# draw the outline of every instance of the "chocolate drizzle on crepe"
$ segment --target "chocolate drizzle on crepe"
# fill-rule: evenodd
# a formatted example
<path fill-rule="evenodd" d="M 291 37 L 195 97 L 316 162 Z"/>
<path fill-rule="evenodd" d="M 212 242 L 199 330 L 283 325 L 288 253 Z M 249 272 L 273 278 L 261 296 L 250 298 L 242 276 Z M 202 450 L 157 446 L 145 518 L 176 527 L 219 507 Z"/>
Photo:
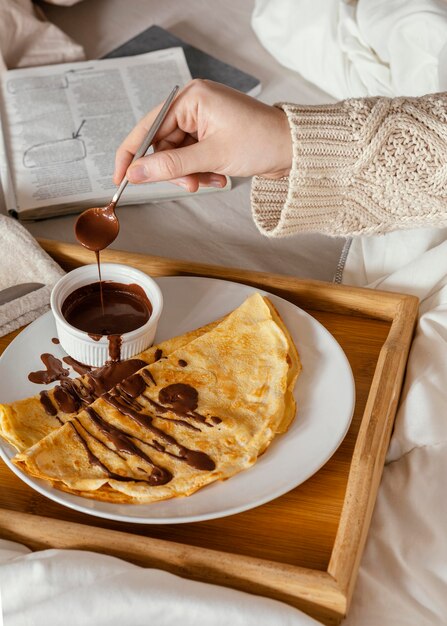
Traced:
<path fill-rule="evenodd" d="M 57 367 L 60 383 L 55 388 L 51 397 L 46 391 L 40 393 L 40 401 L 48 414 L 57 418 L 58 409 L 67 414 L 74 414 L 83 408 L 94 427 L 112 444 L 113 448 L 92 433 L 77 418 L 70 423 L 88 455 L 89 462 L 99 467 L 111 479 L 123 481 L 143 481 L 153 486 L 167 484 L 173 477 L 168 470 L 156 464 L 134 441 L 139 441 L 144 445 L 201 471 L 213 471 L 217 465 L 205 452 L 191 449 L 153 423 L 154 419 L 164 420 L 195 431 L 202 431 L 191 420 L 211 428 L 220 422 L 220 418 L 210 417 L 210 424 L 206 417 L 197 412 L 199 395 L 197 390 L 189 384 L 181 383 L 170 384 L 160 389 L 158 395 L 158 403 L 145 392 L 148 386 L 157 385 L 153 375 L 146 367 L 147 363 L 139 359 L 109 362 L 100 368 L 93 369 L 80 363 L 69 357 L 64 358 L 65 362 L 84 376 L 80 379 L 71 379 L 59 360 L 54 358 L 46 360 Z M 89 436 L 116 455 L 134 455 L 152 467 L 147 478 L 131 478 L 122 476 L 110 470 L 96 455 L 88 445 Z M 152 435 L 152 440 L 143 440 L 106 421 L 90 405 L 99 397 Z M 144 411 L 148 406 L 155 411 L 155 417 Z M 163 358 L 162 351 L 157 349 L 154 356 L 159 359 Z M 184 367 L 183 363 L 178 362 L 180 367 Z"/>
<path fill-rule="evenodd" d="M 148 398 L 152 405 L 163 412 L 169 411 L 182 418 L 191 418 L 208 427 L 211 427 L 221 422 L 220 418 L 211 418 L 213 423 L 207 422 L 207 418 L 196 411 L 198 404 L 198 393 L 196 389 L 190 385 L 182 383 L 174 383 L 161 389 L 159 393 L 159 401 L 161 404 L 156 403 Z"/>
<path fill-rule="evenodd" d="M 197 469 L 207 471 L 211 471 L 215 469 L 215 463 L 206 453 L 189 449 L 178 442 L 175 438 L 153 424 L 153 417 L 136 409 L 124 398 L 120 395 L 105 394 L 104 398 L 106 402 L 112 406 L 121 413 L 130 418 L 140 426 L 148 430 L 154 435 L 159 438 L 166 444 L 177 448 L 178 454 L 166 450 L 166 445 L 156 441 L 147 444 L 172 457 L 184 462 Z"/>
<path fill-rule="evenodd" d="M 172 479 L 172 474 L 167 470 L 155 464 L 150 457 L 146 454 L 132 441 L 133 437 L 124 431 L 109 423 L 105 420 L 92 408 L 88 407 L 86 411 L 91 421 L 96 427 L 113 445 L 116 450 L 112 450 L 107 445 L 106 448 L 121 457 L 120 453 L 124 453 L 128 455 L 135 455 L 150 465 L 152 469 L 151 473 L 147 479 L 138 479 L 120 476 L 110 471 L 93 453 L 76 427 L 77 434 L 83 441 L 88 452 L 89 459 L 92 463 L 92 456 L 95 456 L 94 464 L 100 463 L 102 467 L 111 478 L 128 481 L 137 480 L 146 482 L 153 486 L 165 484 Z M 89 436 L 94 438 L 98 442 L 104 446 L 103 442 L 92 434 L 91 432 L 87 431 Z"/>
<path fill-rule="evenodd" d="M 146 384 L 142 376 L 137 373 L 123 380 L 118 386 L 119 391 L 123 393 L 132 399 L 136 398 L 142 394 L 146 388 Z"/>
<path fill-rule="evenodd" d="M 47 414 L 57 418 L 56 419 L 62 424 L 61 420 L 57 417 L 57 410 L 52 403 L 47 391 L 41 391 L 40 394 L 40 401 L 45 410 Z"/>
<path fill-rule="evenodd" d="M 121 401 L 125 402 L 138 409 L 144 409 L 144 405 L 136 401 L 136 398 L 140 396 L 155 409 L 157 418 L 179 424 L 189 429 L 200 432 L 200 428 L 198 428 L 184 419 L 179 419 L 171 418 L 163 414 L 175 411 L 156 402 L 145 393 L 147 385 L 156 385 L 156 382 L 152 374 L 149 370 L 145 369 L 140 372 L 135 374 L 118 385 L 117 388 L 110 391 L 110 395 L 115 396 L 121 394 Z M 178 414 L 182 417 L 193 417 L 182 412 Z"/>
<path fill-rule="evenodd" d="M 68 414 L 76 413 L 81 407 L 89 405 L 94 401 L 140 369 L 148 364 L 139 358 L 120 362 L 110 362 L 99 368 L 93 370 L 87 366 L 80 364 L 69 357 L 65 357 L 67 363 L 74 367 L 73 362 L 77 364 L 79 372 L 84 367 L 84 379 L 71 379 L 66 375 L 60 379 L 60 383 L 54 388 L 53 397 L 54 405 L 48 392 L 41 392 L 40 400 L 46 412 L 50 415 L 57 415 L 57 409 Z"/>
<path fill-rule="evenodd" d="M 142 439 L 105 420 L 93 407 L 86 407 L 85 412 L 96 429 L 112 444 L 112 448 L 86 428 L 86 424 L 76 419 L 70 423 L 87 453 L 89 462 L 99 467 L 111 480 L 145 482 L 152 486 L 163 485 L 172 480 L 172 474 L 166 469 L 155 463 L 134 441 L 139 441 L 144 445 L 201 471 L 213 471 L 216 467 L 214 462 L 206 453 L 191 449 L 178 442 L 176 438 L 154 425 L 152 416 L 143 412 L 143 408 L 136 398 L 142 394 L 146 388 L 146 384 L 141 374 L 135 373 L 103 396 L 104 400 L 121 414 L 129 418 L 144 430 L 148 430 L 154 438 L 150 440 Z M 151 472 L 147 478 L 121 476 L 110 470 L 94 453 L 86 441 L 89 436 L 109 451 L 123 458 L 128 455 L 135 456 L 151 466 Z M 169 397 L 171 401 L 178 406 L 180 396 L 184 409 L 197 406 L 198 393 L 192 386 L 179 384 L 177 388 L 173 390 L 171 385 L 159 391 L 162 397 Z M 163 410 L 170 410 L 163 406 Z"/>
<path fill-rule="evenodd" d="M 131 359 L 126 361 L 116 362 L 112 362 L 106 363 L 103 367 L 93 370 L 88 376 L 88 382 L 95 398 L 99 397 L 114 387 L 119 383 L 147 365 L 146 362 L 140 359 Z"/>
<path fill-rule="evenodd" d="M 109 478 L 122 482 L 147 482 L 152 486 L 165 484 L 171 480 L 172 478 L 171 474 L 166 470 L 157 466 L 153 466 L 153 470 L 148 479 L 144 479 L 131 477 L 123 476 L 112 471 L 94 454 L 81 434 L 74 424 L 74 422 L 68 422 L 74 431 L 76 436 L 83 446 L 87 454 L 90 463 L 99 467 Z"/>

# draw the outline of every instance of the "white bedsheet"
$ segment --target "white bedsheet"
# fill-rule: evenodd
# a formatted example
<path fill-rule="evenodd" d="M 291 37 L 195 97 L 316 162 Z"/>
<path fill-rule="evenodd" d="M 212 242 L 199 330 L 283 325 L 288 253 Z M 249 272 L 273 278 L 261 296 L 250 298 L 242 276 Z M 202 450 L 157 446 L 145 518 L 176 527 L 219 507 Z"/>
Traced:
<path fill-rule="evenodd" d="M 447 503 L 445 483 L 447 472 L 447 230 L 427 229 L 394 233 L 381 237 L 353 241 L 344 274 L 344 281 L 350 284 L 413 294 L 420 298 L 420 316 L 407 367 L 406 378 L 369 535 L 350 614 L 346 623 L 350 626 L 402 625 L 409 626 L 444 626 L 447 622 Z"/>
<path fill-rule="evenodd" d="M 325 0 L 256 0 L 256 8 L 253 17 L 253 27 L 266 48 L 286 67 L 293 69 L 339 100 L 350 97 L 407 95 L 416 96 L 439 91 L 439 65 L 447 61 L 447 3 L 442 0 Z"/>
<path fill-rule="evenodd" d="M 17 543 L 0 540 L 0 586 L 3 603 L 4 626 L 143 626 L 261 626 L 317 626 L 317 622 L 285 604 L 224 588 L 187 580 L 159 570 L 144 569 L 112 557 L 79 551 L 51 550 L 33 553 Z"/>

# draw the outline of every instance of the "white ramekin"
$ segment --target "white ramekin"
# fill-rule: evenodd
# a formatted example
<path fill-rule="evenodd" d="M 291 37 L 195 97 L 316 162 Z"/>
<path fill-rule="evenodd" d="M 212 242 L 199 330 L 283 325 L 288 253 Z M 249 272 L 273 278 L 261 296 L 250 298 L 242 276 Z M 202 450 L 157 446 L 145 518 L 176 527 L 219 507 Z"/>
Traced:
<path fill-rule="evenodd" d="M 84 364 L 95 367 L 103 366 L 109 359 L 109 343 L 106 335 L 97 341 L 91 338 L 87 332 L 78 329 L 69 324 L 62 314 L 62 305 L 69 294 L 81 287 L 98 281 L 98 266 L 93 264 L 80 267 L 68 273 L 57 282 L 51 293 L 51 308 L 55 318 L 57 332 L 61 347 L 73 358 Z M 152 312 L 148 321 L 141 328 L 122 334 L 121 355 L 122 360 L 130 358 L 146 349 L 153 343 L 159 318 L 163 307 L 163 298 L 160 289 L 154 280 L 142 272 L 129 266 L 110 263 L 101 263 L 102 280 L 128 284 L 137 284 L 143 289 L 152 305 Z"/>

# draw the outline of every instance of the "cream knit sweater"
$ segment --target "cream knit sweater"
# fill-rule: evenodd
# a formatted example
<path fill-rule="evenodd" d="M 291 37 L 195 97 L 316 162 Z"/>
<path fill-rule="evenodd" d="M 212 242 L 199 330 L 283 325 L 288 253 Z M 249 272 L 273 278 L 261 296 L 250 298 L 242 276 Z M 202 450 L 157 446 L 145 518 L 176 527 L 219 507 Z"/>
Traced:
<path fill-rule="evenodd" d="M 293 163 L 289 177 L 276 180 L 254 177 L 252 184 L 252 208 L 254 220 L 262 233 L 270 237 L 282 237 L 298 233 L 313 232 L 347 236 L 380 234 L 397 229 L 436 226 L 447 226 L 447 94 L 433 94 L 418 98 L 378 98 L 350 99 L 333 105 L 305 106 L 290 104 L 279 104 L 288 117 L 293 141 Z"/>

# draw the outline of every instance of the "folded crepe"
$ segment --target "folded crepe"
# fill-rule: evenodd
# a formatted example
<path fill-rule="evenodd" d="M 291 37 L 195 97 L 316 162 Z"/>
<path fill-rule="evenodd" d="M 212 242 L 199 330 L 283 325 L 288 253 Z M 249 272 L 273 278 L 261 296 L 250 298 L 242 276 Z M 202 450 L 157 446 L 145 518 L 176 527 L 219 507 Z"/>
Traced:
<path fill-rule="evenodd" d="M 19 468 L 35 477 L 49 481 L 55 487 L 74 494 L 111 502 L 144 503 L 190 494 L 213 481 L 225 479 L 253 464 L 277 434 L 286 431 L 296 412 L 293 389 L 301 366 L 293 341 L 272 304 L 258 294 L 254 294 L 213 328 L 128 377 L 30 448 L 16 456 L 13 461 Z"/>
<path fill-rule="evenodd" d="M 25 450 L 72 418 L 80 409 L 88 406 L 101 395 L 111 389 L 121 381 L 146 365 L 154 362 L 164 355 L 169 354 L 216 326 L 218 322 L 214 322 L 205 326 L 177 337 L 172 338 L 148 349 L 129 360 L 117 363 L 111 363 L 73 379 L 67 378 L 51 389 L 31 397 L 19 400 L 9 404 L 0 404 L 0 436 L 19 451 Z"/>

